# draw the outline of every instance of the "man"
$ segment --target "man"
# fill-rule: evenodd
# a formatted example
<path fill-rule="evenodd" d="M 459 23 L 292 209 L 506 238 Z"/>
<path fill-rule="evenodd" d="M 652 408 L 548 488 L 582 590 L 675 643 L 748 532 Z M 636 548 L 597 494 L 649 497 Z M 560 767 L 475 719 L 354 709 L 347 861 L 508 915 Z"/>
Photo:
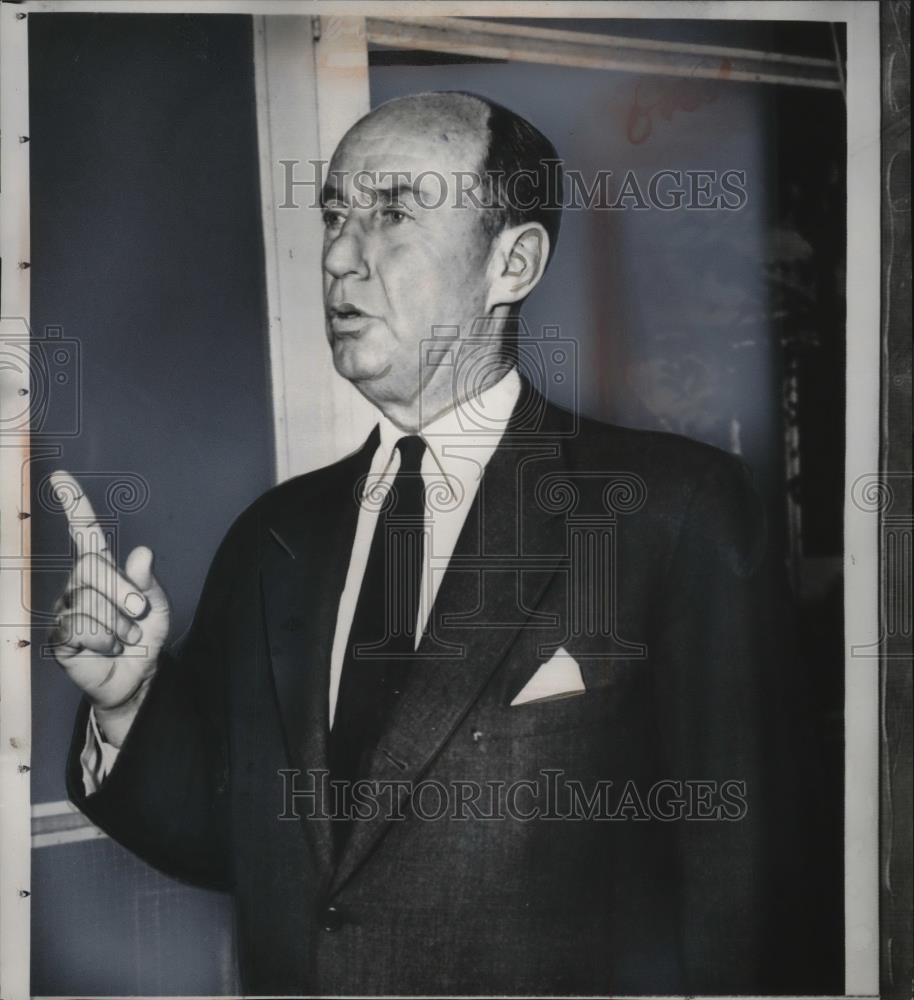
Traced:
<path fill-rule="evenodd" d="M 789 760 L 773 733 L 791 728 L 768 597 L 767 548 L 761 509 L 742 464 L 714 449 L 671 436 L 601 426 L 550 406 L 518 372 L 517 311 L 545 271 L 558 231 L 552 145 L 528 123 L 479 97 L 449 92 L 388 102 L 351 128 L 334 155 L 324 193 L 324 301 L 334 366 L 378 408 L 379 425 L 358 453 L 270 490 L 237 519 L 214 558 L 190 631 L 168 647 L 168 600 L 152 574 L 152 553 L 139 547 L 117 571 L 77 485 L 60 473 L 58 487 L 76 492 L 70 519 L 79 557 L 59 606 L 58 661 L 85 692 L 68 768 L 69 794 L 90 819 L 159 869 L 194 883 L 230 891 L 236 902 L 240 970 L 245 992 L 276 994 L 577 994 L 765 991 L 788 964 L 776 875 L 784 860 L 774 811 Z"/>

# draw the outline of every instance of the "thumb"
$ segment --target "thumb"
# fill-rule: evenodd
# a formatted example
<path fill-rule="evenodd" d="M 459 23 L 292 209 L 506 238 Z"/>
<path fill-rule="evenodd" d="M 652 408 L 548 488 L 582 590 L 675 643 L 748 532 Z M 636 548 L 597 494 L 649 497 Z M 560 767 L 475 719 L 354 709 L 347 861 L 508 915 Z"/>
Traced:
<path fill-rule="evenodd" d="M 153 552 L 147 546 L 138 546 L 131 551 L 127 558 L 125 565 L 125 574 L 148 599 L 151 611 L 167 608 L 167 599 L 163 590 L 154 576 L 152 571 L 154 558 Z"/>

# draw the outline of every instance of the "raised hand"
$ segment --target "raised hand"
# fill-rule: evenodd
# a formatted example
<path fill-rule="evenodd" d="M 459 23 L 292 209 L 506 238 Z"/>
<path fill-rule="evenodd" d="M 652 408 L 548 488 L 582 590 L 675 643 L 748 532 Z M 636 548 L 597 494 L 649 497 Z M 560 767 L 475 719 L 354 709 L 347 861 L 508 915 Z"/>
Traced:
<path fill-rule="evenodd" d="M 55 494 L 65 507 L 76 556 L 67 584 L 54 609 L 59 619 L 50 637 L 58 663 L 91 702 L 108 741 L 120 746 L 155 673 L 158 656 L 168 636 L 170 612 L 167 596 L 152 574 L 153 552 L 144 546 L 136 547 L 128 556 L 122 573 L 115 563 L 88 497 L 71 474 L 61 471 L 52 474 L 51 481 Z"/>

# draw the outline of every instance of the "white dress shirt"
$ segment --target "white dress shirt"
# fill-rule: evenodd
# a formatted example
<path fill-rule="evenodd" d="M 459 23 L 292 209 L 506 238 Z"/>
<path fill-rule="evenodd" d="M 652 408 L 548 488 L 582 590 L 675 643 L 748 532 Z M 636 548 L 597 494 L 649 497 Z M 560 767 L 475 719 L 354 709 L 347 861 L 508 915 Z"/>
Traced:
<path fill-rule="evenodd" d="M 426 443 L 421 469 L 425 492 L 427 530 L 416 632 L 417 646 L 428 620 L 438 591 L 487 464 L 501 440 L 521 391 L 521 380 L 513 367 L 502 379 L 471 399 L 462 402 L 422 428 L 419 433 Z M 329 692 L 329 720 L 333 724 L 346 647 L 381 503 L 399 468 L 400 456 L 396 443 L 406 434 L 381 413 L 379 417 L 380 439 L 365 482 L 346 580 L 339 603 L 332 647 Z M 91 711 L 81 760 L 86 795 L 97 790 L 116 762 L 118 750 L 104 741 Z"/>

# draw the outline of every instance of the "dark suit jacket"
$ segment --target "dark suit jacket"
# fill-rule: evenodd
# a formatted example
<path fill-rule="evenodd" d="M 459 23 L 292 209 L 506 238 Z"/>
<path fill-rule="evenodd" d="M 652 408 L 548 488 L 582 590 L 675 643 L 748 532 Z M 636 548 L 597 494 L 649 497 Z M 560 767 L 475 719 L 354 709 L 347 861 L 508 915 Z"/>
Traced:
<path fill-rule="evenodd" d="M 245 992 L 290 994 L 764 992 L 791 966 L 792 926 L 807 897 L 796 881 L 804 846 L 781 808 L 799 765 L 791 747 L 790 678 L 772 612 L 763 510 L 741 462 L 712 448 L 670 435 L 634 431 L 574 418 L 527 389 L 485 474 L 438 596 L 418 665 L 372 760 L 370 779 L 456 784 L 531 781 L 514 800 L 518 808 L 542 807 L 539 819 L 419 818 L 409 810 L 358 822 L 339 865 L 333 863 L 330 821 L 319 816 L 288 819 L 288 771 L 327 768 L 329 650 L 356 523 L 356 483 L 367 470 L 378 438 L 333 466 L 288 481 L 259 498 L 233 525 L 212 563 L 192 627 L 177 647 L 167 653 L 113 771 L 98 793 L 85 797 L 78 758 L 85 737 L 86 707 L 79 712 L 69 766 L 69 794 L 93 821 L 158 869 L 193 883 L 230 890 L 236 902 L 240 970 Z M 672 820 L 651 818 L 650 790 L 660 781 L 744 782 L 745 816 Z M 559 645 L 581 664 L 586 694 L 510 708 L 511 699 Z M 607 779 L 616 798 L 629 786 L 626 817 L 559 819 L 569 804 L 567 781 L 578 781 L 585 795 Z M 564 789 L 549 807 L 544 770 Z M 706 815 L 718 797 L 705 791 L 692 812 Z"/>

